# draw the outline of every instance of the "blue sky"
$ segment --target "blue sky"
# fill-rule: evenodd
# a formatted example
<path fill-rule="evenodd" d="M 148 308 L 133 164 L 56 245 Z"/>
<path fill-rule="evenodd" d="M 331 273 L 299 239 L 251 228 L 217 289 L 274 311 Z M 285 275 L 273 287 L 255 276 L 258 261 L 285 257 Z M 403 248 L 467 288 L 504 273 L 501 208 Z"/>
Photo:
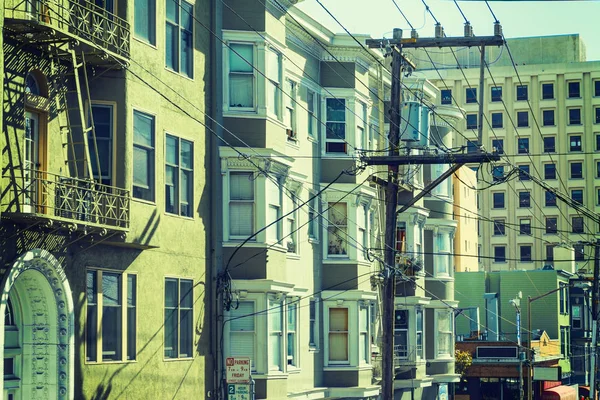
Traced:
<path fill-rule="evenodd" d="M 600 60 L 600 1 L 490 1 L 489 4 L 502 25 L 506 38 L 579 33 L 586 45 L 588 61 Z M 405 37 L 409 34 L 410 28 L 391 0 L 320 0 L 350 32 L 370 34 L 374 37 L 391 37 L 392 28 L 401 28 L 405 30 Z M 430 9 L 443 26 L 448 36 L 462 36 L 464 21 L 453 0 L 425 0 Z M 484 1 L 459 1 L 458 3 L 473 27 L 475 35 L 483 36 L 493 34 L 493 18 Z M 432 37 L 434 33 L 434 20 L 427 12 L 421 0 L 395 0 L 398 5 L 422 37 Z M 342 28 L 335 22 L 315 0 L 303 0 L 298 7 L 334 32 L 343 32 Z"/>

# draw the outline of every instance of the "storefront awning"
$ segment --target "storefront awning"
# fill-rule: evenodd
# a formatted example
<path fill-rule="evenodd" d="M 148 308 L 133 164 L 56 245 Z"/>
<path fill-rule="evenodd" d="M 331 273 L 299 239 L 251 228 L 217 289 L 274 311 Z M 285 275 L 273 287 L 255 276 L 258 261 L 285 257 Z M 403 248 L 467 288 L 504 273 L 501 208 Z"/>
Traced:
<path fill-rule="evenodd" d="M 576 389 L 572 387 L 562 385 L 558 386 L 548 389 L 544 390 L 542 394 L 542 400 L 578 400 L 578 397 Z"/>

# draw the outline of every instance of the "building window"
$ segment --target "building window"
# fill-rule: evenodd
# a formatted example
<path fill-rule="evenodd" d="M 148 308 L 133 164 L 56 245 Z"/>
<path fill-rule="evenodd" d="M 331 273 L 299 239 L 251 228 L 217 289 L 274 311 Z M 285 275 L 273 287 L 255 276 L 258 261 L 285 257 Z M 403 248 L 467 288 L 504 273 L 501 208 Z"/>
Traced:
<path fill-rule="evenodd" d="M 165 278 L 165 317 L 164 358 L 191 358 L 193 354 L 193 281 L 187 279 Z"/>
<path fill-rule="evenodd" d="M 167 134 L 166 139 L 165 184 L 165 208 L 167 213 L 175 214 L 189 217 L 193 217 L 193 146 L 192 142 Z"/>
<path fill-rule="evenodd" d="M 494 262 L 506 262 L 506 247 L 504 246 L 494 246 Z"/>
<path fill-rule="evenodd" d="M 349 349 L 348 312 L 348 308 L 329 308 L 329 346 L 328 357 L 329 363 L 346 364 L 349 362 Z"/>
<path fill-rule="evenodd" d="M 297 302 L 292 301 L 288 301 L 287 310 L 287 366 L 297 367 L 299 366 L 298 361 L 298 342 L 297 344 L 298 336 L 297 332 L 298 326 L 297 327 L 298 314 L 298 307 Z"/>
<path fill-rule="evenodd" d="M 252 301 L 239 301 L 236 308 L 231 308 L 229 312 L 229 321 L 230 325 L 229 340 L 229 355 L 233 357 L 249 357 L 252 364 L 251 368 L 254 370 L 256 365 L 255 336 L 256 331 L 255 324 L 255 303 Z"/>
<path fill-rule="evenodd" d="M 230 238 L 244 239 L 253 234 L 254 230 L 254 181 L 252 172 L 230 172 L 229 178 L 229 189 L 230 193 L 229 204 L 229 234 Z"/>
<path fill-rule="evenodd" d="M 552 108 L 552 110 L 544 110 L 542 111 L 543 117 L 543 126 L 554 126 L 555 124 L 555 112 Z"/>
<path fill-rule="evenodd" d="M 441 232 L 436 235 L 436 245 L 437 249 L 435 253 L 435 273 L 436 277 L 444 277 L 449 276 L 450 272 L 452 258 L 451 251 L 451 234 L 448 232 Z"/>
<path fill-rule="evenodd" d="M 545 220 L 545 230 L 546 234 L 557 234 L 558 232 L 558 228 L 557 223 L 558 219 L 555 217 L 546 217 Z"/>
<path fill-rule="evenodd" d="M 521 245 L 520 248 L 520 261 L 523 262 L 531 262 L 532 258 L 532 247 L 529 245 Z"/>
<path fill-rule="evenodd" d="M 521 154 L 525 154 L 529 153 L 529 138 L 518 138 L 518 153 Z"/>
<path fill-rule="evenodd" d="M 497 112 L 499 113 L 493 113 L 491 114 L 492 124 L 492 128 L 503 128 L 503 113 L 501 112 Z"/>
<path fill-rule="evenodd" d="M 554 259 L 554 249 L 556 245 L 551 244 L 545 246 L 545 251 L 546 255 L 545 257 L 545 261 L 553 261 Z"/>
<path fill-rule="evenodd" d="M 286 127 L 286 131 L 287 139 L 293 142 L 297 141 L 296 120 L 296 83 L 290 80 L 285 80 L 285 94 L 286 92 L 285 101 L 284 124 Z"/>
<path fill-rule="evenodd" d="M 555 142 L 556 141 L 555 137 L 545 137 L 543 138 L 544 148 L 544 152 L 547 153 L 553 153 L 556 151 Z"/>
<path fill-rule="evenodd" d="M 156 43 L 156 7 L 155 0 L 135 0 L 134 5 L 134 37 L 150 44 L 155 45 Z"/>
<path fill-rule="evenodd" d="M 552 192 L 547 190 L 546 192 L 545 190 L 545 206 L 550 207 L 556 207 L 557 203 L 556 202 L 556 197 L 555 193 Z"/>
<path fill-rule="evenodd" d="M 424 357 L 423 352 L 424 348 L 423 343 L 423 311 L 420 307 L 415 310 L 416 322 L 416 354 L 418 359 L 423 359 Z"/>
<path fill-rule="evenodd" d="M 401 359 L 405 360 L 409 358 L 408 328 L 408 324 L 409 314 L 408 310 L 395 310 L 394 315 L 394 342 L 395 346 L 394 352 L 394 356 Z"/>
<path fill-rule="evenodd" d="M 528 111 L 521 111 L 517 112 L 517 126 L 520 127 L 527 127 L 529 126 L 528 115 Z"/>
<path fill-rule="evenodd" d="M 328 244 L 328 255 L 341 256 L 347 256 L 347 203 L 329 203 L 328 206 Z"/>
<path fill-rule="evenodd" d="M 584 233 L 584 221 L 583 217 L 579 216 L 575 216 L 571 218 L 572 232 L 573 233 Z"/>
<path fill-rule="evenodd" d="M 477 88 L 466 88 L 466 103 L 477 103 Z"/>
<path fill-rule="evenodd" d="M 531 219 L 520 219 L 519 222 L 519 233 L 522 235 L 531 235 Z"/>
<path fill-rule="evenodd" d="M 310 198 L 308 204 L 308 237 L 314 241 L 318 240 L 318 234 L 319 228 L 318 230 L 319 222 L 318 224 L 319 212 L 318 207 L 319 203 L 317 198 L 314 192 L 309 192 Z"/>
<path fill-rule="evenodd" d="M 92 161 L 92 168 L 93 176 L 103 184 L 111 186 L 112 182 L 113 138 L 113 129 L 114 125 L 113 106 L 107 105 L 92 104 L 92 112 L 96 145 L 94 148 L 92 132 L 88 133 L 88 146 Z M 98 172 L 98 164 L 100 168 Z"/>
<path fill-rule="evenodd" d="M 600 107 L 596 107 L 594 108 L 595 116 L 595 124 L 600 124 Z"/>
<path fill-rule="evenodd" d="M 542 84 L 542 99 L 554 99 L 554 87 L 553 83 L 544 83 L 546 84 Z"/>
<path fill-rule="evenodd" d="M 492 170 L 492 173 L 493 181 L 496 182 L 502 181 L 504 178 L 504 166 L 494 166 Z"/>
<path fill-rule="evenodd" d="M 307 126 L 309 138 L 310 137 L 314 139 L 317 138 L 317 121 L 315 112 L 317 99 L 316 95 L 312 90 L 307 90 L 307 109 L 308 117 Z"/>
<path fill-rule="evenodd" d="M 468 140 L 467 143 L 467 153 L 475 153 L 479 151 L 479 147 L 478 143 L 470 140 Z"/>
<path fill-rule="evenodd" d="M 582 163 L 580 162 L 572 162 L 574 163 L 570 163 L 570 178 L 573 179 L 579 179 L 583 178 L 582 167 Z"/>
<path fill-rule="evenodd" d="M 531 205 L 531 193 L 528 191 L 523 191 L 519 192 L 519 207 L 522 208 L 529 208 Z"/>
<path fill-rule="evenodd" d="M 359 204 L 357 208 L 357 217 L 356 221 L 357 231 L 357 259 L 362 260 L 367 260 L 367 253 L 369 245 L 368 242 L 367 230 L 368 224 L 367 215 L 368 217 L 368 207 L 364 204 Z"/>
<path fill-rule="evenodd" d="M 319 347 L 318 338 L 318 334 L 319 330 L 318 325 L 318 299 L 310 299 L 309 306 L 309 346 L 311 349 L 315 349 Z"/>
<path fill-rule="evenodd" d="M 281 54 L 277 51 L 270 47 L 266 51 L 266 106 L 268 114 L 277 119 L 281 119 L 281 111 L 280 107 L 281 103 L 281 90 L 282 82 L 281 59 Z"/>
<path fill-rule="evenodd" d="M 253 109 L 254 105 L 254 46 L 250 44 L 230 43 L 229 48 L 229 106 L 233 108 L 248 109 Z"/>
<path fill-rule="evenodd" d="M 594 80 L 594 97 L 600 97 L 600 80 Z"/>
<path fill-rule="evenodd" d="M 368 138 L 366 132 L 366 127 L 368 126 L 367 113 L 367 105 L 359 101 L 357 102 L 356 123 L 356 143 L 363 149 L 368 149 Z"/>
<path fill-rule="evenodd" d="M 287 241 L 287 245 L 286 245 L 288 253 L 297 253 L 299 252 L 297 236 L 297 212 L 298 204 L 297 197 L 295 194 L 290 197 L 286 197 L 286 202 L 288 205 L 286 209 L 286 227 L 285 238 Z"/>
<path fill-rule="evenodd" d="M 326 98 L 326 142 L 325 146 L 326 153 L 346 153 L 346 127 L 345 104 L 345 99 Z"/>
<path fill-rule="evenodd" d="M 442 89 L 441 92 L 441 104 L 444 105 L 451 105 L 452 103 L 452 90 L 450 89 Z"/>
<path fill-rule="evenodd" d="M 563 358 L 568 359 L 570 358 L 570 345 L 569 347 L 570 334 L 569 332 L 570 330 L 568 326 L 561 326 L 560 329 L 561 339 L 560 337 L 561 343 L 561 353 L 563 357 Z"/>
<path fill-rule="evenodd" d="M 437 349 L 436 358 L 446 358 L 454 356 L 453 345 L 454 340 L 453 327 L 453 312 L 446 310 L 436 310 L 437 333 Z"/>
<path fill-rule="evenodd" d="M 581 136 L 579 135 L 571 135 L 569 138 L 570 147 L 570 151 L 582 151 L 582 145 Z"/>
<path fill-rule="evenodd" d="M 596 151 L 600 151 L 600 134 L 596 134 L 595 136 L 596 140 L 596 147 L 595 149 Z"/>
<path fill-rule="evenodd" d="M 282 215 L 282 188 L 280 182 L 275 178 L 266 179 L 267 195 L 267 201 L 268 205 L 266 219 L 267 226 L 266 229 L 266 238 L 269 243 L 281 243 L 282 235 L 282 223 L 281 219 Z"/>
<path fill-rule="evenodd" d="M 526 85 L 517 85 L 516 89 L 517 101 L 524 101 L 528 100 L 528 86 Z"/>
<path fill-rule="evenodd" d="M 282 371 L 283 369 L 282 361 L 283 341 L 283 301 L 271 297 L 268 302 L 268 366 L 269 370 Z"/>
<path fill-rule="evenodd" d="M 153 116 L 139 112 L 134 110 L 133 117 L 133 128 L 134 132 L 133 143 L 133 189 L 132 194 L 134 198 L 150 201 L 154 201 L 155 197 L 155 192 L 154 188 L 155 182 L 155 120 Z"/>
<path fill-rule="evenodd" d="M 580 304 L 572 304 L 571 307 L 571 325 L 573 329 L 581 329 L 582 327 L 582 305 Z"/>
<path fill-rule="evenodd" d="M 503 145 L 503 139 L 493 139 L 492 142 L 492 149 L 499 153 L 497 154 L 504 154 Z"/>
<path fill-rule="evenodd" d="M 544 178 L 547 179 L 556 179 L 556 165 L 553 163 L 547 163 L 549 164 L 544 164 Z"/>
<path fill-rule="evenodd" d="M 181 0 L 167 0 L 166 13 L 166 67 L 174 71 L 181 73 L 191 78 L 193 74 L 193 5 Z"/>
<path fill-rule="evenodd" d="M 362 364 L 371 364 L 371 342 L 369 332 L 369 309 L 368 305 L 359 305 L 359 344 L 358 342 L 359 350 L 359 362 Z"/>
<path fill-rule="evenodd" d="M 600 161 L 598 161 L 596 162 L 597 168 L 597 172 L 596 177 L 599 178 L 600 178 Z"/>
<path fill-rule="evenodd" d="M 568 110 L 569 116 L 569 125 L 581 125 L 581 109 L 579 108 L 572 108 Z"/>
<path fill-rule="evenodd" d="M 493 234 L 496 235 L 505 235 L 505 221 L 502 219 L 494 219 L 493 224 L 494 222 L 493 229 L 494 227 Z"/>
<path fill-rule="evenodd" d="M 494 102 L 498 102 L 502 101 L 502 87 L 500 86 L 492 86 L 491 89 L 491 101 Z"/>
<path fill-rule="evenodd" d="M 600 189 L 597 189 L 597 205 L 600 205 Z"/>
<path fill-rule="evenodd" d="M 136 276 L 132 274 L 124 274 L 99 270 L 87 270 L 86 287 L 87 310 L 86 321 L 86 360 L 91 362 L 104 361 L 136 360 L 136 323 L 137 291 Z"/>
<path fill-rule="evenodd" d="M 469 129 L 477 129 L 478 127 L 478 118 L 477 114 L 467 114 L 466 117 L 466 128 Z"/>
<path fill-rule="evenodd" d="M 498 209 L 504 208 L 505 204 L 505 193 L 503 192 L 494 192 L 493 195 L 493 208 Z"/>
<path fill-rule="evenodd" d="M 520 165 L 518 166 L 519 170 L 519 180 L 525 181 L 526 180 L 530 180 L 530 165 L 526 164 L 527 165 Z"/>
<path fill-rule="evenodd" d="M 581 205 L 583 204 L 584 200 L 584 196 L 583 189 L 574 189 L 572 190 L 571 191 L 571 199 L 575 202 Z"/>
<path fill-rule="evenodd" d="M 584 245 L 580 244 L 575 244 L 574 246 L 573 244 L 574 251 L 574 255 L 575 261 L 584 261 L 585 259 Z"/>
<path fill-rule="evenodd" d="M 568 82 L 568 98 L 580 98 L 580 82 Z"/>

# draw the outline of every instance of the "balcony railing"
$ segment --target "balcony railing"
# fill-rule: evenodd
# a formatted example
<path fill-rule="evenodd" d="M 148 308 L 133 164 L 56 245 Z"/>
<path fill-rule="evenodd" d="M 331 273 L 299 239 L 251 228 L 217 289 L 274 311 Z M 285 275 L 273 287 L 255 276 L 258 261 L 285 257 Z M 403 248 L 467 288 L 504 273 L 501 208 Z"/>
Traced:
<path fill-rule="evenodd" d="M 14 186 L 5 191 L 5 196 L 16 193 L 16 197 L 9 200 L 1 199 L 5 213 L 14 213 L 23 216 L 32 216 L 50 219 L 61 220 L 88 226 L 96 226 L 111 229 L 128 230 L 130 221 L 130 194 L 128 190 L 79 179 L 52 174 L 44 171 L 26 170 L 23 177 L 9 178 Z"/>
<path fill-rule="evenodd" d="M 8 19 L 35 22 L 40 25 L 57 30 L 95 47 L 112 53 L 124 59 L 128 59 L 130 50 L 130 27 L 128 22 L 105 9 L 96 5 L 93 1 L 83 0 L 5 0 L 5 18 Z M 11 24 L 7 20 L 6 25 Z"/>

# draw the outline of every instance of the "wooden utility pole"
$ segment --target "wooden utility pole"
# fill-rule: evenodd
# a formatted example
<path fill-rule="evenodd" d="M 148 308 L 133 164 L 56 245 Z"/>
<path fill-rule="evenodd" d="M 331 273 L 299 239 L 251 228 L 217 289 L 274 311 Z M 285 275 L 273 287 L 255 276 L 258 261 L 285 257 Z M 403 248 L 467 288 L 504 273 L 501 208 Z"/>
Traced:
<path fill-rule="evenodd" d="M 398 165 L 389 166 L 386 193 L 386 216 L 384 265 L 384 283 L 382 305 L 382 346 L 384 350 L 382 358 L 382 396 L 383 400 L 393 399 L 394 385 L 394 315 L 395 283 L 395 239 L 397 220 L 396 208 L 398 203 Z M 392 49 L 392 75 L 389 140 L 390 144 L 389 157 L 399 156 L 399 147 L 400 125 L 401 118 L 400 114 L 402 63 L 401 46 Z M 402 30 L 394 29 L 393 34 L 394 39 L 402 39 Z"/>
<path fill-rule="evenodd" d="M 468 46 L 503 45 L 504 41 L 499 34 L 491 37 L 429 38 L 420 39 L 415 36 L 409 39 L 402 39 L 402 29 L 394 29 L 392 39 L 370 39 L 365 42 L 371 48 L 384 48 L 391 47 L 392 59 L 391 76 L 390 132 L 388 136 L 390 148 L 387 156 L 379 157 L 366 157 L 362 159 L 368 165 L 388 165 L 388 182 L 378 182 L 386 187 L 386 206 L 384 268 L 382 299 L 382 400 L 390 400 L 394 399 L 394 324 L 395 274 L 397 214 L 405 210 L 446 179 L 466 162 L 489 162 L 500 157 L 496 154 L 488 154 L 481 152 L 472 155 L 462 160 L 457 160 L 457 157 L 464 157 L 468 155 L 416 156 L 399 156 L 400 125 L 401 117 L 401 80 L 403 63 L 409 62 L 402 56 L 402 48 L 449 47 Z M 398 166 L 414 164 L 441 164 L 444 163 L 454 164 L 448 171 L 426 187 L 398 211 Z M 484 103 L 480 100 L 480 115 Z M 481 146 L 481 136 L 478 142 Z"/>

